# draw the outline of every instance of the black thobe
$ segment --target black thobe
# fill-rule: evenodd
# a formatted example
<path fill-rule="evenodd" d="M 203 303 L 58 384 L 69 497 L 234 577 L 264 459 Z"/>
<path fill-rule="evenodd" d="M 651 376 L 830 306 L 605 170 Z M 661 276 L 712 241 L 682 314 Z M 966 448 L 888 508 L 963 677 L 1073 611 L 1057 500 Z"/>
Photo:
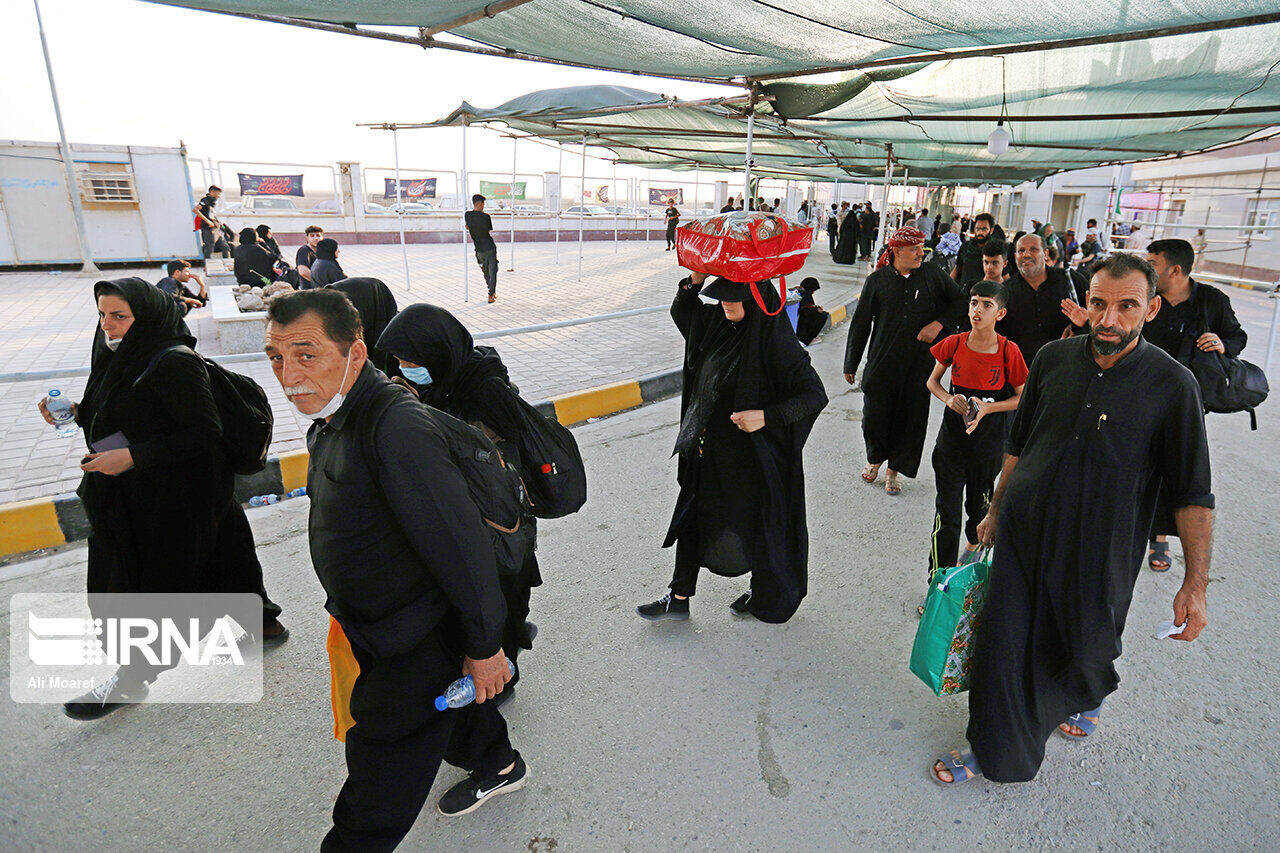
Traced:
<path fill-rule="evenodd" d="M 926 383 L 935 363 L 928 343 L 916 340 L 921 329 L 935 320 L 944 323 L 936 341 L 954 331 L 949 318 L 962 298 L 958 285 L 935 264 L 924 264 L 905 278 L 891 264 L 874 271 L 866 281 L 852 319 L 847 338 L 844 373 L 855 374 L 865 349 L 868 359 L 862 376 L 863 406 L 863 426 L 868 462 L 877 465 L 887 461 L 889 468 L 910 478 L 917 475 L 927 429 L 930 396 Z"/>
<path fill-rule="evenodd" d="M 1235 316 L 1229 297 L 1218 288 L 1191 280 L 1190 297 L 1175 305 L 1163 300 L 1157 316 L 1143 325 L 1143 338 L 1190 368 L 1198 337 L 1207 332 L 1215 334 L 1222 340 L 1227 356 L 1238 357 L 1247 343 L 1247 334 Z M 1152 538 L 1159 535 L 1177 535 L 1176 526 L 1167 492 L 1162 492 L 1151 531 Z"/>
<path fill-rule="evenodd" d="M 505 460 L 520 470 L 523 463 L 517 444 L 525 423 L 517 392 L 510 383 L 508 371 L 494 348 L 475 345 L 467 328 L 444 308 L 424 303 L 408 306 L 386 325 L 386 329 L 375 340 L 393 361 L 400 358 L 427 368 L 434 380 L 428 385 L 416 387 L 421 401 L 480 428 L 494 442 Z M 520 680 L 518 657 L 521 650 L 533 648 L 529 621 L 531 589 L 543 584 L 535 549 L 530 551 L 519 575 L 500 574 L 499 578 L 507 609 L 502 645 L 517 668 L 510 685 Z M 533 525 L 537 520 L 531 517 L 523 523 Z"/>
<path fill-rule="evenodd" d="M 827 398 L 821 381 L 783 314 L 767 316 L 752 302 L 743 303 L 747 313 L 734 330 L 719 304 L 703 304 L 688 278 L 683 280 L 671 307 L 672 318 L 686 341 L 682 403 L 682 431 L 694 405 L 695 388 L 707 386 L 698 381 L 707 341 L 723 341 L 729 334 L 741 337 L 731 375 L 726 377 L 699 442 L 679 453 L 678 476 L 680 491 L 664 546 L 671 547 L 677 540 L 711 571 L 728 577 L 751 573 L 750 613 L 762 621 L 776 623 L 789 621 L 807 592 L 808 539 L 804 493 L 803 446 Z M 727 419 L 730 413 L 763 409 L 766 426 L 752 433 L 743 433 Z M 758 286 L 770 310 L 777 307 L 778 293 L 765 281 Z M 715 494 L 728 501 L 718 506 L 706 496 Z"/>
<path fill-rule="evenodd" d="M 1119 683 L 1115 667 L 1133 589 L 1146 553 L 1146 544 L 1161 478 L 1168 484 L 1175 508 L 1194 505 L 1212 508 L 1209 454 L 1198 386 L 1189 370 L 1144 341 L 1112 368 L 1102 370 L 1093 358 L 1087 336 L 1046 344 L 1033 364 L 1011 430 L 1007 451 L 1018 458 L 1001 505 L 987 600 L 975 641 L 971 670 L 968 739 L 986 777 L 999 782 L 1028 781 L 1037 774 L 1049 734 L 1072 714 L 1097 708 Z"/>
<path fill-rule="evenodd" d="M 1079 332 L 1062 311 L 1061 303 L 1064 298 L 1075 301 L 1076 295 L 1072 281 L 1064 269 L 1048 267 L 1046 271 L 1046 279 L 1035 289 L 1015 270 L 1005 284 L 1007 296 L 1006 315 L 996 326 L 996 331 L 1018 345 L 1027 364 L 1031 364 L 1037 352 L 1047 343 L 1061 338 L 1064 330 L 1070 327 Z"/>
<path fill-rule="evenodd" d="M 849 212 L 839 226 L 839 233 L 833 260 L 840 264 L 852 264 L 857 261 L 859 254 L 859 241 L 860 233 L 859 218 L 855 213 Z"/>

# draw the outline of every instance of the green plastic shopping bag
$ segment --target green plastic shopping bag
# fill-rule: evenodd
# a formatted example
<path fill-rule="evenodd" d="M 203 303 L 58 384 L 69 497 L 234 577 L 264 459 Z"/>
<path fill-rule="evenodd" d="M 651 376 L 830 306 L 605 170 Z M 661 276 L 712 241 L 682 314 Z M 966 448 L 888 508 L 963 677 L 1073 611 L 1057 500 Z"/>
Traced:
<path fill-rule="evenodd" d="M 968 678 L 974 632 L 978 629 L 986 596 L 992 553 L 984 549 L 976 553 L 973 561 L 963 566 L 937 569 L 931 581 L 924 610 L 911 651 L 910 670 L 939 696 L 959 693 L 968 689 Z"/>

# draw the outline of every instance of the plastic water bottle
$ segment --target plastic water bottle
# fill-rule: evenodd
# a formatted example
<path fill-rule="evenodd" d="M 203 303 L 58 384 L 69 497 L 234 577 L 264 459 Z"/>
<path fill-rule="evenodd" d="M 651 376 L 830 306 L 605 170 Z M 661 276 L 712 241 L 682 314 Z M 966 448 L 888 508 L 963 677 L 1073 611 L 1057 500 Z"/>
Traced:
<path fill-rule="evenodd" d="M 299 487 L 287 493 L 286 497 L 293 498 L 302 497 L 307 495 L 307 491 L 306 487 Z"/>
<path fill-rule="evenodd" d="M 64 397 L 59 389 L 55 388 L 49 390 L 46 401 L 46 407 L 53 420 L 56 433 L 59 437 L 68 438 L 74 436 L 80 430 L 75 421 L 71 403 Z"/>
<path fill-rule="evenodd" d="M 270 493 L 269 495 L 255 496 L 250 499 L 249 503 L 251 507 L 259 507 L 276 504 L 280 500 L 279 496 Z"/>
<path fill-rule="evenodd" d="M 466 675 L 449 685 L 442 696 L 437 697 L 434 701 L 435 706 L 438 711 L 443 711 L 449 708 L 456 709 L 472 703 L 475 699 L 475 689 L 473 679 L 470 675 Z M 507 658 L 508 671 L 514 676 L 514 667 L 511 661 Z"/>

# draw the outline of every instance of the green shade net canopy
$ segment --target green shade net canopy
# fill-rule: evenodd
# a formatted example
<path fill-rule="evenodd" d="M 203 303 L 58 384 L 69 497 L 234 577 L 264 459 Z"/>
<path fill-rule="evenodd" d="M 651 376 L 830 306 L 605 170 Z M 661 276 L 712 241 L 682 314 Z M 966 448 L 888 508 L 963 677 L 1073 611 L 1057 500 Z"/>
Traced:
<path fill-rule="evenodd" d="M 441 120 L 417 126 L 441 127 L 500 122 L 512 130 L 562 143 L 581 143 L 585 137 L 588 144 L 612 150 L 620 163 L 663 169 L 742 171 L 746 153 L 747 124 L 743 110 L 744 97 L 713 99 L 687 103 L 660 94 L 619 86 L 587 86 L 552 89 L 529 93 L 490 110 L 465 103 Z M 818 139 L 797 137 L 771 116 L 757 116 L 753 136 L 753 174 L 787 179 L 810 180 L 848 179 L 852 173 L 832 155 L 820 148 Z M 844 140 L 850 160 L 861 158 L 884 169 L 884 147 Z M 402 129 L 416 125 L 397 124 Z"/>
<path fill-rule="evenodd" d="M 998 8 L 968 0 L 942 0 L 911 8 L 895 0 L 567 0 L 345 0 L 164 0 L 174 5 L 441 48 L 749 87 L 764 99 L 756 104 L 755 173 L 796 178 L 883 177 L 888 145 L 898 169 L 907 168 L 913 180 L 966 184 L 1011 184 L 1070 169 L 1190 153 L 1261 135 L 1280 122 L 1280 7 L 1275 0 L 1132 0 L 1055 9 L 1033 5 Z M 441 123 L 503 121 L 514 129 L 561 141 L 587 136 L 625 162 L 663 168 L 742 169 L 746 146 L 745 103 L 741 98 L 693 106 L 672 102 L 657 110 L 664 96 L 632 89 L 590 86 L 534 93 L 489 111 L 465 105 Z M 1013 139 L 1007 153 L 987 154 L 987 138 L 1001 120 Z M 414 36 L 360 27 L 415 27 Z"/>
<path fill-rule="evenodd" d="M 1051 7 L 1034 4 L 995 7 L 971 0 L 938 0 L 924 4 L 903 4 L 895 0 L 594 0 L 533 0 L 517 4 L 469 0 L 164 0 L 165 4 L 212 11 L 269 15 L 337 24 L 439 28 L 475 43 L 570 63 L 637 72 L 722 79 L 792 73 L 932 51 L 1038 42 L 1047 39 L 1100 37 L 1156 28 L 1232 20 L 1278 12 L 1275 3 L 1256 0 L 1132 0 Z"/>

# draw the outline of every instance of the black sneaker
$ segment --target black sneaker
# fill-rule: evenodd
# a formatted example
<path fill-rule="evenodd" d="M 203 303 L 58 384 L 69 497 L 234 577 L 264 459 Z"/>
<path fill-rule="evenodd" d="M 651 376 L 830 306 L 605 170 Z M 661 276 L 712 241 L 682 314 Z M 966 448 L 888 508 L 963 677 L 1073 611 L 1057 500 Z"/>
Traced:
<path fill-rule="evenodd" d="M 264 626 L 262 637 L 262 644 L 264 648 L 271 648 L 282 644 L 287 641 L 290 635 L 288 629 L 274 618 Z"/>
<path fill-rule="evenodd" d="M 517 751 L 513 769 L 507 775 L 485 775 L 477 772 L 452 787 L 442 796 L 438 804 L 438 809 L 443 816 L 460 816 L 474 811 L 490 800 L 500 795 L 518 790 L 524 786 L 529 775 L 527 766 Z"/>
<path fill-rule="evenodd" d="M 731 611 L 738 616 L 750 616 L 749 604 L 751 596 L 751 589 L 733 601 L 729 606 Z"/>
<path fill-rule="evenodd" d="M 100 718 L 128 704 L 134 704 L 143 700 L 148 695 L 148 687 L 145 681 L 134 684 L 122 683 L 118 671 L 104 682 L 88 692 L 64 704 L 64 711 L 68 717 L 79 720 L 92 720 Z"/>
<path fill-rule="evenodd" d="M 657 601 L 636 607 L 636 612 L 643 618 L 650 621 L 671 620 L 685 620 L 689 618 L 689 598 L 678 599 L 670 592 Z"/>

